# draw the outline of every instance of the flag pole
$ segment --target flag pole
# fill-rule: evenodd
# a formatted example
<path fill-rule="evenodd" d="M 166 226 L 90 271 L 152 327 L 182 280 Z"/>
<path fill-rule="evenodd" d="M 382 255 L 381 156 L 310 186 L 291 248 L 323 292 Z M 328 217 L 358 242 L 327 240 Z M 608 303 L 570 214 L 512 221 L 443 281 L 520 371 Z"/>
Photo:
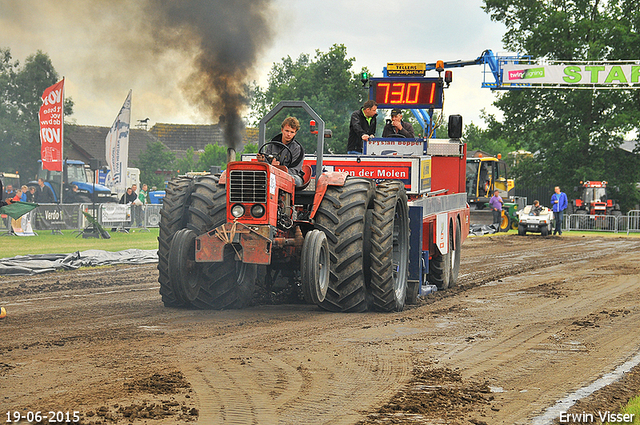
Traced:
<path fill-rule="evenodd" d="M 64 194 L 63 196 L 64 188 L 64 171 L 65 167 L 64 150 L 64 106 L 65 90 L 65 86 L 64 82 L 65 78 L 64 75 L 62 79 L 63 83 L 62 95 L 61 110 L 61 147 L 60 145 L 61 151 L 61 159 L 62 163 L 61 166 L 60 193 L 60 197 L 59 201 L 62 205 Z"/>

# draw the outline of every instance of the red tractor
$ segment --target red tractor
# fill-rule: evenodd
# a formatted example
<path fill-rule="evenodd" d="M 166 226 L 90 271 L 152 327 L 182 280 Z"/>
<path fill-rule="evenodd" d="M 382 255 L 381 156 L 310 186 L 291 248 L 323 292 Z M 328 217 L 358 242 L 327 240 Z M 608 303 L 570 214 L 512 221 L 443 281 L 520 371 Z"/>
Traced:
<path fill-rule="evenodd" d="M 617 217 L 622 215 L 619 204 L 608 197 L 607 185 L 607 181 L 587 181 L 581 182 L 583 190 L 582 197 L 572 201 L 569 206 L 569 214 L 597 216 L 611 215 Z"/>
<path fill-rule="evenodd" d="M 165 306 L 222 309 L 244 307 L 251 301 L 257 277 L 268 279 L 273 269 L 293 274 L 305 300 L 327 310 L 340 312 L 383 311 L 400 311 L 407 302 L 415 302 L 421 286 L 427 279 L 442 288 L 455 284 L 459 269 L 461 244 L 468 233 L 469 223 L 464 187 L 465 145 L 453 139 L 448 145 L 458 150 L 449 158 L 442 158 L 441 173 L 431 171 L 436 162 L 428 155 L 411 158 L 370 157 L 374 168 L 368 168 L 367 156 L 329 155 L 323 158 L 324 122 L 305 102 L 287 101 L 280 103 L 259 122 L 259 142 L 262 150 L 265 145 L 265 125 L 284 107 L 303 108 L 317 123 L 318 136 L 317 157 L 307 156 L 305 160 L 305 182 L 297 188 L 292 177 L 283 166 L 257 161 L 254 156 L 229 162 L 222 175 L 181 176 L 169 182 L 161 213 L 159 240 L 159 274 L 160 292 Z M 434 188 L 432 182 L 449 181 L 460 173 L 455 189 Z M 407 172 L 406 181 L 359 177 L 360 172 L 371 177 L 386 175 L 400 176 Z M 358 172 L 341 169 L 340 164 L 355 164 Z M 445 165 L 453 158 L 452 167 Z"/>

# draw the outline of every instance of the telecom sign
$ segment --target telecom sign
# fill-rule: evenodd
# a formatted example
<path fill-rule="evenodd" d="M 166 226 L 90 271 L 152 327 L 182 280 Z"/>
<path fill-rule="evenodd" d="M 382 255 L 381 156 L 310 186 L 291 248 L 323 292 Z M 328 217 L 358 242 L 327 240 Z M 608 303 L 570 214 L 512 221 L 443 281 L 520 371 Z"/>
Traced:
<path fill-rule="evenodd" d="M 640 64 L 622 64 L 618 65 L 608 64 L 533 65 L 508 64 L 503 66 L 503 85 L 527 85 L 542 86 L 546 85 L 577 86 L 608 86 L 619 85 L 636 86 L 640 85 Z"/>

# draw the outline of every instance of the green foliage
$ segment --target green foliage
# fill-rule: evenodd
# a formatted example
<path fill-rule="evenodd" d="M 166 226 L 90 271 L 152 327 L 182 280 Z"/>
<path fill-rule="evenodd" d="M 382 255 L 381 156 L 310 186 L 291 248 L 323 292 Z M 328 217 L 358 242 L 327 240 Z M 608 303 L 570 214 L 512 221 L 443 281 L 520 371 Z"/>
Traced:
<path fill-rule="evenodd" d="M 26 58 L 23 65 L 13 60 L 9 49 L 0 48 L 0 146 L 2 146 L 2 155 L 0 155 L 0 171 L 19 171 L 25 180 L 35 177 L 38 167 L 37 161 L 40 157 L 40 147 L 38 113 L 42 103 L 41 96 L 45 89 L 59 81 L 59 77 L 48 55 L 40 51 Z M 73 101 L 69 97 L 65 101 L 65 118 L 73 113 Z"/>
<path fill-rule="evenodd" d="M 252 102 L 252 115 L 257 123 L 266 113 L 282 100 L 304 100 L 319 114 L 325 123 L 325 128 L 331 130 L 333 135 L 331 139 L 325 139 L 325 152 L 345 153 L 349 129 L 349 121 L 351 113 L 359 108 L 368 97 L 368 92 L 361 87 L 360 72 L 355 73 L 351 70 L 355 59 L 347 57 L 346 46 L 335 44 L 327 52 L 317 51 L 312 61 L 308 54 L 303 54 L 295 61 L 288 56 L 274 65 L 270 73 L 267 88 L 255 87 Z M 308 128 L 309 117 L 304 111 L 288 109 L 282 111 L 274 117 L 267 126 L 268 140 L 280 132 L 280 123 L 289 115 L 297 116 L 301 123 L 301 129 L 296 137 L 307 153 L 315 153 L 317 146 L 317 136 L 309 133 Z"/>
<path fill-rule="evenodd" d="M 211 166 L 217 166 L 224 167 L 227 161 L 227 148 L 216 144 L 209 144 L 204 147 L 204 152 L 200 154 L 198 162 L 197 169 L 203 171 L 208 171 Z"/>
<path fill-rule="evenodd" d="M 164 187 L 164 182 L 175 175 L 174 171 L 175 154 L 167 149 L 159 140 L 148 144 L 146 149 L 141 153 L 137 161 L 132 165 L 140 169 L 140 181 L 147 184 L 151 187 L 155 186 L 159 188 Z"/>
<path fill-rule="evenodd" d="M 197 156 L 193 147 L 189 147 L 186 152 L 184 158 L 176 159 L 175 163 L 175 167 L 179 175 L 191 171 L 199 171 L 198 164 Z"/>
<path fill-rule="evenodd" d="M 534 152 L 534 159 L 518 166 L 523 180 L 537 181 L 538 185 L 557 184 L 564 187 L 573 187 L 581 180 L 606 180 L 620 188 L 621 203 L 629 206 L 638 200 L 638 192 L 634 184 L 640 180 L 640 164 L 638 158 L 631 157 L 617 149 L 628 132 L 638 133 L 640 122 L 640 90 L 577 90 L 536 89 L 505 92 L 494 104 L 505 113 L 503 121 L 490 120 L 488 134 L 495 139 L 504 138 L 508 145 Z M 635 0 L 616 0 L 605 2 L 574 1 L 564 2 L 537 0 L 515 3 L 508 0 L 485 0 L 484 8 L 494 20 L 504 23 L 508 27 L 503 39 L 507 50 L 525 52 L 533 57 L 560 60 L 589 60 L 596 61 L 637 59 L 640 42 L 640 11 Z"/>
<path fill-rule="evenodd" d="M 509 143 L 509 141 L 503 137 L 494 137 L 488 130 L 484 130 L 472 123 L 465 127 L 462 140 L 467 144 L 467 150 L 481 150 L 488 153 L 493 156 L 500 154 L 506 159 L 508 153 L 516 150 L 516 147 Z"/>

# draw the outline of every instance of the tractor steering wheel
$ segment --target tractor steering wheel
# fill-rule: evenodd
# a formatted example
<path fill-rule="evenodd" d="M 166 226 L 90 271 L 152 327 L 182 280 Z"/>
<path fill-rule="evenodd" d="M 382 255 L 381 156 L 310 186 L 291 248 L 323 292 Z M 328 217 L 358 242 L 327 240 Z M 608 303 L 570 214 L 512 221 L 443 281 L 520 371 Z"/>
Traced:
<path fill-rule="evenodd" d="M 394 138 L 406 138 L 405 136 L 399 133 L 392 133 L 385 137 Z"/>
<path fill-rule="evenodd" d="M 263 155 L 267 158 L 269 163 L 271 163 L 273 159 L 276 159 L 282 164 L 281 158 L 280 158 L 285 149 L 287 150 L 292 161 L 293 159 L 293 155 L 291 151 L 287 145 L 281 142 L 277 141 L 270 141 L 266 143 L 259 149 L 258 153 Z M 278 153 L 274 155 L 265 155 L 263 151 L 267 145 L 268 146 L 269 145 L 272 144 L 280 146 L 284 148 L 283 150 L 282 150 Z"/>

